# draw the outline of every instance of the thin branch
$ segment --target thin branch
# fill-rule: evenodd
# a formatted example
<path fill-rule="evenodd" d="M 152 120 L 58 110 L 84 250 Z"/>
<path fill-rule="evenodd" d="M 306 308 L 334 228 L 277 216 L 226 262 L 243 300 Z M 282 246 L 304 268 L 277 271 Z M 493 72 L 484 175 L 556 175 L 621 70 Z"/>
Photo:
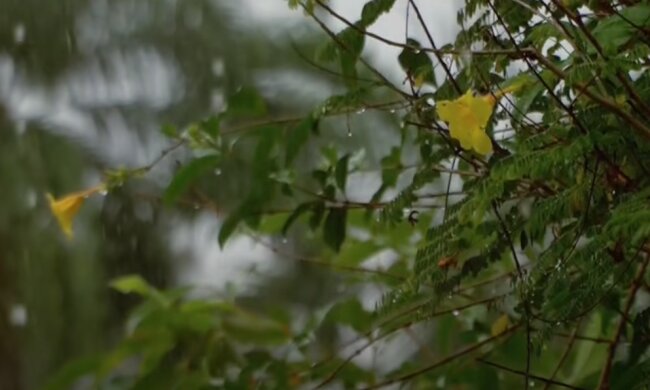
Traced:
<path fill-rule="evenodd" d="M 580 321 L 575 326 L 575 327 L 570 337 L 566 347 L 562 355 L 549 379 L 554 380 L 559 371 L 563 366 L 570 353 L 571 350 L 575 342 L 579 328 L 580 328 Z M 543 390 L 547 390 L 550 388 L 551 382 L 547 382 Z"/>
<path fill-rule="evenodd" d="M 610 388 L 610 380 L 611 370 L 618 343 L 626 324 L 625 318 L 629 312 L 635 299 L 637 291 L 642 285 L 646 270 L 650 261 L 650 256 L 646 255 L 645 259 L 639 268 L 631 285 L 625 302 L 623 311 L 624 315 L 621 318 L 616 329 L 614 337 L 609 345 L 607 359 L 601 374 L 597 389 L 606 390 Z"/>
<path fill-rule="evenodd" d="M 514 374 L 521 375 L 525 375 L 526 379 L 530 378 L 544 382 L 550 385 L 550 384 L 571 389 L 582 390 L 586 390 L 586 389 L 578 387 L 551 379 L 542 377 L 518 370 L 510 368 L 506 366 L 493 362 L 480 358 L 477 361 Z"/>
<path fill-rule="evenodd" d="M 507 241 L 517 269 L 518 276 L 520 281 L 523 282 L 523 272 L 515 249 L 513 240 L 505 222 L 499 214 L 497 206 L 495 202 L 492 203 L 493 210 L 499 222 Z M 525 388 L 527 390 L 529 386 L 528 375 L 530 371 L 531 359 L 531 332 L 530 317 L 531 309 L 528 300 L 524 299 L 524 306 L 526 318 L 526 355 Z"/>
<path fill-rule="evenodd" d="M 430 314 L 425 317 L 421 318 L 417 321 L 409 321 L 394 328 L 386 331 L 355 350 L 330 373 L 315 389 L 321 388 L 330 383 L 335 379 L 337 374 L 353 359 L 379 340 L 391 335 L 400 330 L 411 326 L 416 323 L 430 320 L 441 316 L 460 312 L 473 307 L 489 303 L 502 298 L 508 294 L 501 294 L 485 299 L 469 303 L 464 305 L 438 311 Z M 397 314 L 381 322 L 376 326 L 379 328 L 388 324 L 392 321 L 421 309 L 426 305 L 430 303 L 431 299 L 426 299 L 424 302 Z M 361 337 L 354 340 L 355 343 L 363 337 L 369 338 L 373 331 L 369 331 Z"/>
<path fill-rule="evenodd" d="M 433 363 L 409 373 L 366 387 L 364 390 L 376 389 L 397 383 L 405 382 L 432 370 L 438 368 L 455 360 L 460 357 L 467 355 L 515 331 L 520 325 L 518 324 L 509 328 L 502 333 L 498 335 L 490 337 L 484 340 L 462 349 L 455 353 Z"/>
<path fill-rule="evenodd" d="M 434 54 L 443 68 L 444 71 L 454 88 L 458 94 L 462 94 L 462 90 L 455 79 L 449 67 L 444 60 L 439 52 L 434 40 L 427 26 L 417 5 L 414 0 L 409 0 L 409 4 L 411 5 L 415 12 L 419 22 L 423 29 L 425 33 L 430 44 Z"/>

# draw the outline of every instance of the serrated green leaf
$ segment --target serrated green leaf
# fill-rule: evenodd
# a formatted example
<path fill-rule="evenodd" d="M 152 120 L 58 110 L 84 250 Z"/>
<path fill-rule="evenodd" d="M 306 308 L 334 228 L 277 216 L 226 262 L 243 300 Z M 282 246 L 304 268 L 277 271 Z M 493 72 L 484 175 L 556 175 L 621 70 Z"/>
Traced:
<path fill-rule="evenodd" d="M 637 5 L 624 8 L 619 15 L 612 15 L 600 21 L 597 26 L 593 29 L 592 34 L 602 47 L 607 51 L 612 51 L 624 45 L 636 34 L 641 34 L 640 29 L 650 26 L 650 5 L 646 4 L 637 4 Z M 595 49 L 592 45 L 589 50 L 595 53 Z"/>
<path fill-rule="evenodd" d="M 361 24 L 365 27 L 367 27 L 374 23 L 382 13 L 389 12 L 393 6 L 396 0 L 373 0 L 366 3 L 363 8 L 362 13 L 361 20 Z"/>

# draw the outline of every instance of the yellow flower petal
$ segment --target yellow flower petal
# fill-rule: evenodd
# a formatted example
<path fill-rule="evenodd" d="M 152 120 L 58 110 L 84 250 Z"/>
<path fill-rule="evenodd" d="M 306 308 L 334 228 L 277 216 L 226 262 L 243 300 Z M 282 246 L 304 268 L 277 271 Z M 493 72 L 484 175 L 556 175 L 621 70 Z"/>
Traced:
<path fill-rule="evenodd" d="M 507 314 L 503 314 L 492 324 L 491 329 L 491 335 L 493 336 L 497 336 L 501 334 L 506 331 L 510 323 L 509 319 Z"/>
<path fill-rule="evenodd" d="M 56 218 L 59 225 L 68 239 L 73 239 L 73 221 L 80 208 L 87 197 L 99 191 L 104 187 L 102 185 L 82 191 L 72 193 L 60 199 L 55 199 L 50 193 L 46 194 L 51 211 Z"/>
<path fill-rule="evenodd" d="M 493 95 L 479 96 L 475 96 L 470 89 L 465 94 L 453 101 L 444 101 L 438 102 L 436 110 L 441 120 L 448 122 L 451 137 L 459 141 L 462 147 L 467 150 L 472 149 L 481 154 L 485 155 L 492 152 L 492 144 L 490 138 L 484 133 L 493 111 L 496 99 Z"/>

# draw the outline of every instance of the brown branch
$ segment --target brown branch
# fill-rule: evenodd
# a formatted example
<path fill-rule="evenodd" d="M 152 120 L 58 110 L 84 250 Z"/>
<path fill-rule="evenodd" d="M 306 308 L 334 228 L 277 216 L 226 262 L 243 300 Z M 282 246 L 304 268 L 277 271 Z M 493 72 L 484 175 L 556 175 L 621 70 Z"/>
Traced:
<path fill-rule="evenodd" d="M 455 353 L 446 357 L 426 366 L 406 374 L 364 388 L 364 390 L 368 390 L 375 389 L 410 380 L 425 373 L 449 363 L 461 357 L 471 353 L 513 332 L 521 326 L 518 324 L 509 328 L 502 333 L 498 335 L 490 337 L 484 340 L 462 349 Z"/>
<path fill-rule="evenodd" d="M 577 336 L 577 333 L 580 327 L 580 322 L 578 322 L 575 327 L 570 337 L 567 345 L 550 378 L 551 381 L 554 380 L 560 369 L 561 369 L 569 355 Z M 546 382 L 544 390 L 550 389 L 551 382 Z"/>
<path fill-rule="evenodd" d="M 416 323 L 430 320 L 437 317 L 458 312 L 477 306 L 495 301 L 502 298 L 508 294 L 501 294 L 496 296 L 464 305 L 435 312 L 417 321 L 409 321 L 385 332 L 371 340 L 354 351 L 331 372 L 315 389 L 321 388 L 334 380 L 339 372 L 353 359 L 379 340 L 391 335 L 400 330 L 410 327 Z M 427 298 L 424 302 L 397 314 L 383 321 L 377 325 L 377 328 L 384 326 L 395 320 L 421 309 L 432 300 Z M 371 330 L 361 337 L 371 337 L 372 331 Z M 354 343 L 362 338 L 360 337 L 354 340 Z"/>
<path fill-rule="evenodd" d="M 361 63 L 367 68 L 387 87 L 393 90 L 408 100 L 412 97 L 394 85 L 379 71 L 360 56 L 356 59 Z M 326 26 L 324 22 L 317 17 L 313 12 L 310 12 L 303 4 L 303 8 L 328 36 L 340 47 L 350 53 L 353 51 L 330 29 Z"/>
<path fill-rule="evenodd" d="M 493 211 L 497 218 L 505 236 L 516 266 L 517 271 L 520 282 L 523 282 L 523 272 L 515 249 L 513 240 L 505 222 L 499 213 L 496 202 L 492 202 Z M 529 386 L 528 375 L 530 371 L 531 361 L 531 329 L 530 318 L 531 310 L 530 305 L 527 299 L 524 299 L 524 303 L 526 327 L 526 362 L 525 381 L 524 388 L 528 389 Z"/>
<path fill-rule="evenodd" d="M 493 362 L 480 358 L 478 358 L 477 361 L 514 374 L 520 375 L 524 375 L 528 378 L 530 378 L 544 382 L 550 385 L 550 384 L 571 389 L 581 390 L 585 390 L 585 389 L 551 379 L 531 374 L 530 373 L 518 370 Z"/>
<path fill-rule="evenodd" d="M 616 329 L 614 337 L 611 341 L 608 350 L 607 360 L 601 374 L 597 389 L 606 390 L 610 388 L 610 378 L 613 361 L 619 340 L 622 334 L 626 324 L 625 318 L 629 312 L 635 299 L 637 291 L 642 285 L 646 270 L 650 261 L 650 256 L 646 255 L 646 258 L 640 266 L 630 287 L 625 303 L 623 311 L 624 315 L 621 318 Z"/>
<path fill-rule="evenodd" d="M 443 68 L 444 71 L 457 93 L 460 94 L 463 92 L 454 77 L 449 66 L 446 63 L 439 52 L 434 40 L 427 26 L 417 5 L 414 0 L 409 0 L 409 4 L 411 5 L 415 12 L 419 22 L 423 29 L 431 46 L 434 51 L 434 54 Z"/>

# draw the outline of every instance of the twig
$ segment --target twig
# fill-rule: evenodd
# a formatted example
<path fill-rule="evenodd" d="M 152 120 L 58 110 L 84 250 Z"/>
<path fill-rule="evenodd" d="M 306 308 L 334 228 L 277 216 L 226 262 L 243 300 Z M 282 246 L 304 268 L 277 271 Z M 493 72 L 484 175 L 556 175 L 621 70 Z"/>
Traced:
<path fill-rule="evenodd" d="M 473 352 L 509 334 L 518 329 L 520 325 L 518 324 L 512 327 L 511 327 L 498 335 L 490 337 L 480 342 L 476 343 L 442 359 L 419 369 L 403 375 L 373 385 L 365 388 L 364 390 L 368 390 L 375 389 L 410 380 L 429 371 L 433 370 L 453 361 L 458 358 Z"/>
<path fill-rule="evenodd" d="M 630 287 L 625 303 L 623 311 L 624 315 L 621 318 L 616 329 L 614 337 L 611 341 L 608 349 L 608 353 L 605 365 L 602 371 L 597 389 L 606 390 L 610 388 L 610 378 L 613 361 L 617 347 L 618 341 L 621 336 L 626 324 L 625 318 L 629 312 L 634 301 L 638 290 L 642 284 L 648 264 L 650 263 L 650 256 L 646 255 L 646 258 L 641 265 Z"/>
<path fill-rule="evenodd" d="M 499 214 L 496 202 L 492 203 L 493 210 L 505 235 L 517 269 L 518 276 L 520 281 L 523 282 L 523 271 L 517 255 L 511 235 L 505 222 Z M 526 320 L 526 353 L 525 390 L 529 387 L 528 375 L 530 371 L 531 359 L 531 337 L 530 314 L 531 312 L 529 303 L 527 299 L 524 299 L 524 305 Z"/>
<path fill-rule="evenodd" d="M 535 375 L 508 367 L 503 365 L 480 358 L 476 360 L 484 364 L 489 365 L 508 372 L 520 375 L 525 375 L 526 379 L 530 378 L 541 381 L 546 383 L 571 389 L 584 390 L 585 389 L 551 379 Z"/>
<path fill-rule="evenodd" d="M 402 329 L 412 326 L 416 322 L 412 321 L 407 321 L 406 323 L 389 330 L 371 340 L 354 351 L 331 372 L 315 389 L 321 388 L 333 381 L 338 373 L 354 358 L 376 342 Z M 423 318 L 419 319 L 419 322 L 430 320 L 437 317 L 458 312 L 480 305 L 485 304 L 502 298 L 508 294 L 502 294 L 493 297 L 456 307 L 435 312 Z M 399 318 L 421 309 L 432 300 L 427 299 L 422 303 L 417 305 L 387 319 L 378 324 L 377 327 L 382 327 Z M 370 337 L 372 330 L 363 335 L 363 337 Z M 361 339 L 359 337 L 355 342 Z"/>
<path fill-rule="evenodd" d="M 409 0 L 409 4 L 411 5 L 415 12 L 419 22 L 423 29 L 431 46 L 434 51 L 434 54 L 443 68 L 444 71 L 447 76 L 458 94 L 462 93 L 461 89 L 454 77 L 449 67 L 444 61 L 441 54 L 440 54 L 431 34 L 425 22 L 419 9 L 414 0 Z"/>
<path fill-rule="evenodd" d="M 570 337 L 567 345 L 550 378 L 551 381 L 554 380 L 560 369 L 561 369 L 569 355 L 577 336 L 577 333 L 580 327 L 580 322 L 578 322 L 575 327 Z M 545 384 L 544 390 L 549 389 L 552 383 L 550 381 Z"/>

